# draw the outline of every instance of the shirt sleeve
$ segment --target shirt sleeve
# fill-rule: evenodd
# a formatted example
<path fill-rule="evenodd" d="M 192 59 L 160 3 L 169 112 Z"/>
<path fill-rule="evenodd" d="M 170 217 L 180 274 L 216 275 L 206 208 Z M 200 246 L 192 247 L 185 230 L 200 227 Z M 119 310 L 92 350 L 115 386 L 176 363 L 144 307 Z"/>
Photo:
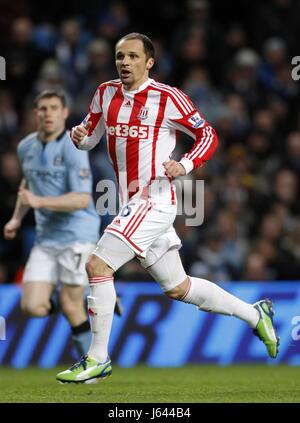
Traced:
<path fill-rule="evenodd" d="M 94 95 L 91 103 L 89 108 L 89 112 L 81 124 L 85 125 L 89 122 L 91 122 L 91 126 L 89 129 L 88 135 L 84 138 L 80 145 L 80 149 L 85 150 L 90 150 L 96 146 L 99 142 L 103 135 L 105 131 L 105 124 L 102 109 L 101 86 L 99 86 L 96 91 Z"/>
<path fill-rule="evenodd" d="M 17 156 L 19 160 L 20 163 L 22 164 L 24 160 L 24 158 L 29 147 L 30 143 L 30 139 L 26 138 L 22 139 L 24 140 L 21 140 L 17 147 Z"/>
<path fill-rule="evenodd" d="M 85 151 L 79 151 L 73 145 L 68 146 L 66 158 L 66 164 L 68 171 L 68 184 L 70 192 L 87 193 L 92 193 L 92 177 L 89 160 L 88 153 Z"/>
<path fill-rule="evenodd" d="M 217 148 L 218 142 L 218 138 L 216 132 L 213 127 L 209 124 L 195 107 L 187 95 L 178 89 L 172 87 L 172 92 L 170 92 L 167 101 L 167 122 L 168 126 L 175 129 L 186 133 L 194 139 L 194 144 L 191 150 L 183 155 L 179 163 L 181 163 L 185 169 L 187 174 L 192 170 L 200 166 L 211 158 Z"/>

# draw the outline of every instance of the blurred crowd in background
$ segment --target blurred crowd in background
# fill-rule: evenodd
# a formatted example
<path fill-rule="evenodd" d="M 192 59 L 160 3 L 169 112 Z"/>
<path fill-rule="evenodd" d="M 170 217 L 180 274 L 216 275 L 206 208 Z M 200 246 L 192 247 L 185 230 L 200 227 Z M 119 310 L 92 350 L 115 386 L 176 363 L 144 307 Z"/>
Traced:
<path fill-rule="evenodd" d="M 226 2 L 202 0 L 177 1 L 153 1 L 147 5 L 141 1 L 100 1 L 92 0 L 48 3 L 25 0 L 14 2 L 2 0 L 0 19 L 0 55 L 5 57 L 7 65 L 6 81 L 0 81 L 0 231 L 12 215 L 21 178 L 20 169 L 16 155 L 16 147 L 21 138 L 35 130 L 32 108 L 32 101 L 36 94 L 47 88 L 62 88 L 67 92 L 71 113 L 68 123 L 68 129 L 80 122 L 86 114 L 92 96 L 98 84 L 117 77 L 114 64 L 114 44 L 122 36 L 131 31 L 146 33 L 155 43 L 157 63 L 150 77 L 162 82 L 179 87 L 191 98 L 197 108 L 216 129 L 220 140 L 218 151 L 210 162 L 193 174 L 191 178 L 205 180 L 204 223 L 197 227 L 185 225 L 185 217 L 178 216 L 175 227 L 184 244 L 180 252 L 188 273 L 215 281 L 238 280 L 297 280 L 300 274 L 300 210 L 299 191 L 300 157 L 300 81 L 292 80 L 292 57 L 300 55 L 300 1 L 284 0 Z M 0 283 L 19 280 L 34 239 L 34 216 L 29 213 L 16 240 L 9 242 L 0 237 Z M 95 187 L 99 180 L 114 177 L 106 156 L 106 144 L 104 139 L 90 155 Z M 133 260 L 118 273 L 119 278 L 130 280 L 144 280 L 150 278 Z M 180 134 L 175 159 L 192 147 L 192 139 Z M 102 224 L 102 231 L 112 216 L 104 216 Z M 95 201 L 98 195 L 94 187 Z"/>

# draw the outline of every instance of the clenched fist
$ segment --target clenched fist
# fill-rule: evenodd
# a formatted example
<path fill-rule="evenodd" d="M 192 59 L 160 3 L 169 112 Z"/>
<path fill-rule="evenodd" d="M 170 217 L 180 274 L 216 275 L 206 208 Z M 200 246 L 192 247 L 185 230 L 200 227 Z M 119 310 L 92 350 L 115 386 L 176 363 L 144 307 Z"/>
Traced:
<path fill-rule="evenodd" d="M 92 124 L 89 120 L 86 125 L 81 125 L 83 124 L 73 127 L 73 128 L 71 132 L 71 138 L 74 144 L 77 148 L 79 148 L 81 143 L 85 137 L 87 135 Z"/>
<path fill-rule="evenodd" d="M 183 176 L 186 174 L 186 171 L 182 164 L 174 160 L 170 160 L 167 162 L 163 162 L 163 165 L 165 169 L 167 174 L 172 177 Z"/>
<path fill-rule="evenodd" d="M 16 219 L 12 218 L 12 219 L 8 221 L 4 227 L 4 238 L 7 240 L 11 240 L 15 238 L 17 233 L 17 231 L 21 225 L 20 221 Z"/>

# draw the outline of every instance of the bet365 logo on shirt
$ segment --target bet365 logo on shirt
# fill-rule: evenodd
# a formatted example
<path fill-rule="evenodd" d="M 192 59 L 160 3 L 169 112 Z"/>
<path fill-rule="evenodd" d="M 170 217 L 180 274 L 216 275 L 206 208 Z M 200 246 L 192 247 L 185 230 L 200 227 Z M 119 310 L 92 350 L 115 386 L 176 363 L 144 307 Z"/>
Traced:
<path fill-rule="evenodd" d="M 116 126 L 109 126 L 107 129 L 108 136 L 109 135 L 124 138 L 130 138 L 147 139 L 148 137 L 149 131 L 149 127 L 148 126 L 140 125 L 130 125 L 121 123 L 117 123 Z"/>

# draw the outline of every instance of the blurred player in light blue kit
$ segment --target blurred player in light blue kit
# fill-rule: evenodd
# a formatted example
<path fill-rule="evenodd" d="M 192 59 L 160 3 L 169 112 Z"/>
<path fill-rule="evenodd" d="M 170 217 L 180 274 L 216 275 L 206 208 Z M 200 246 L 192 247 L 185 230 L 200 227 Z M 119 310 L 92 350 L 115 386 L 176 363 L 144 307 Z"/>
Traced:
<path fill-rule="evenodd" d="M 19 143 L 17 153 L 22 166 L 24 178 L 21 183 L 18 197 L 12 219 L 4 226 L 4 235 L 6 239 L 13 239 L 21 225 L 23 217 L 32 206 L 34 210 L 36 225 L 36 241 L 25 268 L 23 279 L 23 291 L 21 303 L 22 310 L 31 316 L 41 317 L 51 314 L 56 307 L 53 294 L 58 280 L 62 285 L 59 295 L 60 306 L 72 329 L 72 337 L 79 356 L 86 352 L 90 343 L 90 326 L 84 306 L 84 289 L 88 282 L 85 267 L 85 263 L 99 236 L 100 220 L 91 197 L 92 187 L 92 180 L 88 155 L 70 147 L 70 138 L 65 126 L 68 115 L 68 110 L 64 93 L 57 91 L 43 91 L 34 102 L 37 127 L 37 132 L 30 134 Z"/>

